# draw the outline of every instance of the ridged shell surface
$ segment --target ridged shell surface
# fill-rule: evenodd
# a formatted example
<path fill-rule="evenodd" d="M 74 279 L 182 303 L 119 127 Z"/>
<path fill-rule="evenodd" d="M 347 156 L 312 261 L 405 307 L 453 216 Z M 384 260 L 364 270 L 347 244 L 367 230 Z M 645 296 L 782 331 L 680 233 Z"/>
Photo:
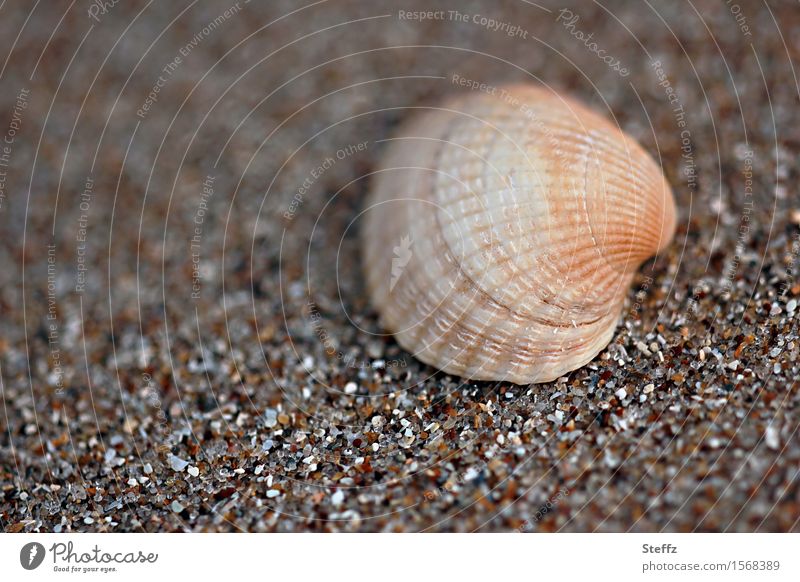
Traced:
<path fill-rule="evenodd" d="M 520 384 L 550 381 L 589 362 L 610 342 L 636 268 L 670 242 L 676 226 L 673 195 L 658 165 L 640 146 L 613 123 L 574 100 L 534 85 L 507 85 L 488 93 L 472 93 L 452 98 L 438 107 L 417 109 L 389 143 L 381 164 L 373 176 L 369 201 L 362 214 L 362 239 L 367 289 L 383 325 L 414 357 L 449 373 L 471 379 L 508 381 Z"/>

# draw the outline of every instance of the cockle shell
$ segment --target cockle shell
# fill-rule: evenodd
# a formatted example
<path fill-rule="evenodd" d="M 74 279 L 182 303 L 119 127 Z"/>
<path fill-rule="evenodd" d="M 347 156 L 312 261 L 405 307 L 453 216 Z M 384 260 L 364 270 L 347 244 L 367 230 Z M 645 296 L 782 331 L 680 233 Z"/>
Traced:
<path fill-rule="evenodd" d="M 363 214 L 362 238 L 367 290 L 385 328 L 394 334 L 399 344 L 422 361 L 454 375 L 477 380 L 509 381 L 520 384 L 550 381 L 591 361 L 610 342 L 637 267 L 668 244 L 676 230 L 673 194 L 657 163 L 629 136 L 605 118 L 577 102 L 542 88 L 522 84 L 497 87 L 493 92 L 458 95 L 437 108 L 421 108 L 389 143 L 383 160 L 372 179 L 370 198 Z"/>

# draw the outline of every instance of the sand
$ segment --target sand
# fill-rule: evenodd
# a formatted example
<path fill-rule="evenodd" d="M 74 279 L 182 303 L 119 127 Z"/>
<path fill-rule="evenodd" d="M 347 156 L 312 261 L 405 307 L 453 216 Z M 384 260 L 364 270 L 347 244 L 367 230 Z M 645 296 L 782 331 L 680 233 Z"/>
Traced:
<path fill-rule="evenodd" d="M 121 2 L 113 5 L 46 6 L 11 0 L 0 7 L 0 265 L 0 390 L 0 527 L 12 531 L 800 531 L 797 308 L 800 234 L 797 50 L 800 14 L 792 3 L 686 3 L 420 2 L 331 1 L 305 6 L 295 2 Z M 657 158 L 674 188 L 680 214 L 676 239 L 666 252 L 639 270 L 612 343 L 591 364 L 551 383 L 531 386 L 465 381 L 422 365 L 384 335 L 364 293 L 357 224 L 370 174 L 393 128 L 415 107 L 435 104 L 442 95 L 525 79 L 568 92 L 615 120 Z"/>

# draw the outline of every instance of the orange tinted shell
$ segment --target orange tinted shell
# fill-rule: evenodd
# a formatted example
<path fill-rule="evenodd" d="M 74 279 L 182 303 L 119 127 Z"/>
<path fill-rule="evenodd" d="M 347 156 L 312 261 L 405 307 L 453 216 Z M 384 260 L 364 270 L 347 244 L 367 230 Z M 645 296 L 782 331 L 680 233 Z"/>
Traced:
<path fill-rule="evenodd" d="M 676 226 L 673 194 L 658 165 L 634 140 L 609 121 L 576 101 L 532 85 L 499 86 L 494 94 L 473 93 L 452 98 L 438 108 L 422 109 L 392 138 L 374 179 L 364 217 L 362 237 L 368 291 L 386 329 L 395 335 L 400 345 L 424 362 L 455 375 L 478 380 L 503 380 L 521 384 L 550 381 L 589 362 L 610 342 L 634 273 L 641 263 L 669 244 Z"/>

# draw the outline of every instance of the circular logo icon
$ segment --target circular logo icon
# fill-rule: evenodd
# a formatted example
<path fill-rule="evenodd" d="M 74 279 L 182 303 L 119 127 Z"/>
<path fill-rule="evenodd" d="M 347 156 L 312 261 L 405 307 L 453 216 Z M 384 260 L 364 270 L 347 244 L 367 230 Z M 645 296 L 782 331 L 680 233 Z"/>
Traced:
<path fill-rule="evenodd" d="M 23 546 L 20 552 L 20 562 L 23 568 L 27 570 L 33 570 L 40 566 L 45 557 L 45 549 L 43 545 L 37 542 L 30 542 Z"/>

